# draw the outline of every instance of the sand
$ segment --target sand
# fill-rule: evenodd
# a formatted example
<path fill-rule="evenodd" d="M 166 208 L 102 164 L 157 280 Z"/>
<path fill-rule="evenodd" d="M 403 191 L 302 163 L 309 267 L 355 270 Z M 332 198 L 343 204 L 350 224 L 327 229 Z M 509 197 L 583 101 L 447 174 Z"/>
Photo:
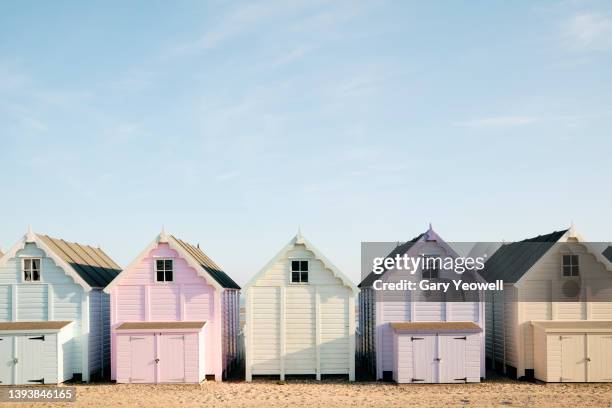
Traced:
<path fill-rule="evenodd" d="M 612 407 L 612 384 L 536 384 L 519 382 L 501 378 L 479 384 L 453 385 L 398 385 L 390 383 L 359 382 L 350 384 L 344 380 L 326 380 L 319 382 L 312 380 L 288 380 L 284 385 L 272 379 L 259 379 L 251 383 L 241 382 L 228 382 L 218 383 L 210 381 L 197 385 L 149 385 L 103 384 L 77 385 L 77 401 L 73 403 L 6 403 L 1 405 L 20 407 L 141 407 L 145 408 L 182 406 L 187 407 L 322 407 L 340 407 L 347 408 L 364 406 L 371 407 L 489 407 L 497 406 L 514 407 Z"/>

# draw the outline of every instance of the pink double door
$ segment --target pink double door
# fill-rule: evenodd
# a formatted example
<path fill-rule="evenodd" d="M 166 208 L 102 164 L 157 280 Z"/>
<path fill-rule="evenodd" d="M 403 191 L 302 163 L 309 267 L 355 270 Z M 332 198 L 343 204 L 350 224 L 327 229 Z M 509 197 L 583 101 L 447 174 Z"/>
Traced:
<path fill-rule="evenodd" d="M 126 335 L 129 339 L 129 366 L 130 370 L 129 383 L 180 383 L 186 381 L 185 361 L 188 356 L 186 356 L 185 340 L 187 335 L 174 333 L 148 333 L 144 334 L 136 334 Z"/>

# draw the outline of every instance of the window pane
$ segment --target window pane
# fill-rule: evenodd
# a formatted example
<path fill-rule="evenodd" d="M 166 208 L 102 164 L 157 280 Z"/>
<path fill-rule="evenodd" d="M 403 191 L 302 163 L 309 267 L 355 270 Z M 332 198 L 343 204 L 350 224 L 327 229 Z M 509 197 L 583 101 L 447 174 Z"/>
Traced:
<path fill-rule="evenodd" d="M 156 270 L 163 270 L 163 266 L 164 262 L 163 260 L 156 260 Z"/>
<path fill-rule="evenodd" d="M 291 275 L 291 282 L 294 283 L 298 283 L 300 282 L 299 277 L 299 272 L 292 272 Z"/>
<path fill-rule="evenodd" d="M 570 265 L 571 261 L 571 259 L 570 255 L 563 255 L 563 263 L 564 267 L 566 265 Z"/>
<path fill-rule="evenodd" d="M 24 280 L 27 281 L 31 281 L 31 274 L 27 269 L 24 273 Z"/>
<path fill-rule="evenodd" d="M 165 272 L 165 280 L 166 282 L 170 282 L 173 281 L 173 272 L 170 270 Z"/>
<path fill-rule="evenodd" d="M 571 258 L 572 265 L 578 265 L 579 263 L 579 256 L 577 255 L 572 255 Z"/>
<path fill-rule="evenodd" d="M 162 271 L 158 271 L 157 274 L 157 281 L 159 282 L 163 282 L 164 280 L 164 272 Z"/>
<path fill-rule="evenodd" d="M 32 265 L 33 269 L 35 269 L 39 270 L 40 268 L 40 259 L 32 259 Z"/>
<path fill-rule="evenodd" d="M 170 270 L 171 272 L 172 268 L 172 260 L 165 260 L 165 270 Z"/>
<path fill-rule="evenodd" d="M 40 275 L 39 270 L 34 270 L 32 273 L 33 277 L 32 281 L 40 281 Z"/>
<path fill-rule="evenodd" d="M 291 264 L 291 271 L 299 271 L 299 261 L 292 261 Z"/>
<path fill-rule="evenodd" d="M 571 276 L 571 266 L 567 265 L 564 265 L 563 268 L 563 276 Z"/>
<path fill-rule="evenodd" d="M 302 271 L 308 271 L 308 261 L 301 261 L 300 264 L 301 268 L 299 269 Z"/>
<path fill-rule="evenodd" d="M 571 267 L 572 271 L 572 276 L 579 276 L 579 267 L 578 265 L 574 265 Z"/>
<path fill-rule="evenodd" d="M 306 283 L 308 282 L 308 272 L 301 272 L 301 282 Z"/>

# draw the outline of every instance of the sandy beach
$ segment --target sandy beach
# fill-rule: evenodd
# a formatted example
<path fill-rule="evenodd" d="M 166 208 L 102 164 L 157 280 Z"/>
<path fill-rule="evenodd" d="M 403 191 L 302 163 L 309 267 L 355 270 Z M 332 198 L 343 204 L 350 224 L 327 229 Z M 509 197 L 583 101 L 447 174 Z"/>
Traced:
<path fill-rule="evenodd" d="M 218 383 L 210 381 L 197 385 L 151 385 L 101 384 L 77 385 L 77 401 L 73 403 L 8 403 L 2 405 L 20 407 L 107 407 L 111 406 L 148 408 L 181 406 L 188 407 L 287 407 L 345 407 L 358 406 L 381 407 L 488 407 L 499 406 L 530 407 L 612 407 L 612 384 L 542 384 L 524 383 L 500 378 L 478 384 L 456 385 L 398 385 L 391 383 L 359 382 L 350 384 L 344 380 L 334 379 L 317 382 L 313 380 L 290 379 L 283 384 L 273 379 L 257 379 L 251 383 L 241 382 L 228 382 Z"/>

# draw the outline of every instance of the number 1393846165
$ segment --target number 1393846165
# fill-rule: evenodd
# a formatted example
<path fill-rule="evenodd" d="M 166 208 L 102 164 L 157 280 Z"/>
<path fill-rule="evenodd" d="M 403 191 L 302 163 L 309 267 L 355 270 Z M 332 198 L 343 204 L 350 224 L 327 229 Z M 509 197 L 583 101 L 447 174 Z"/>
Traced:
<path fill-rule="evenodd" d="M 23 387 L 15 386 L 13 387 L 0 387 L 0 402 L 72 402 L 76 400 L 76 387 Z"/>

